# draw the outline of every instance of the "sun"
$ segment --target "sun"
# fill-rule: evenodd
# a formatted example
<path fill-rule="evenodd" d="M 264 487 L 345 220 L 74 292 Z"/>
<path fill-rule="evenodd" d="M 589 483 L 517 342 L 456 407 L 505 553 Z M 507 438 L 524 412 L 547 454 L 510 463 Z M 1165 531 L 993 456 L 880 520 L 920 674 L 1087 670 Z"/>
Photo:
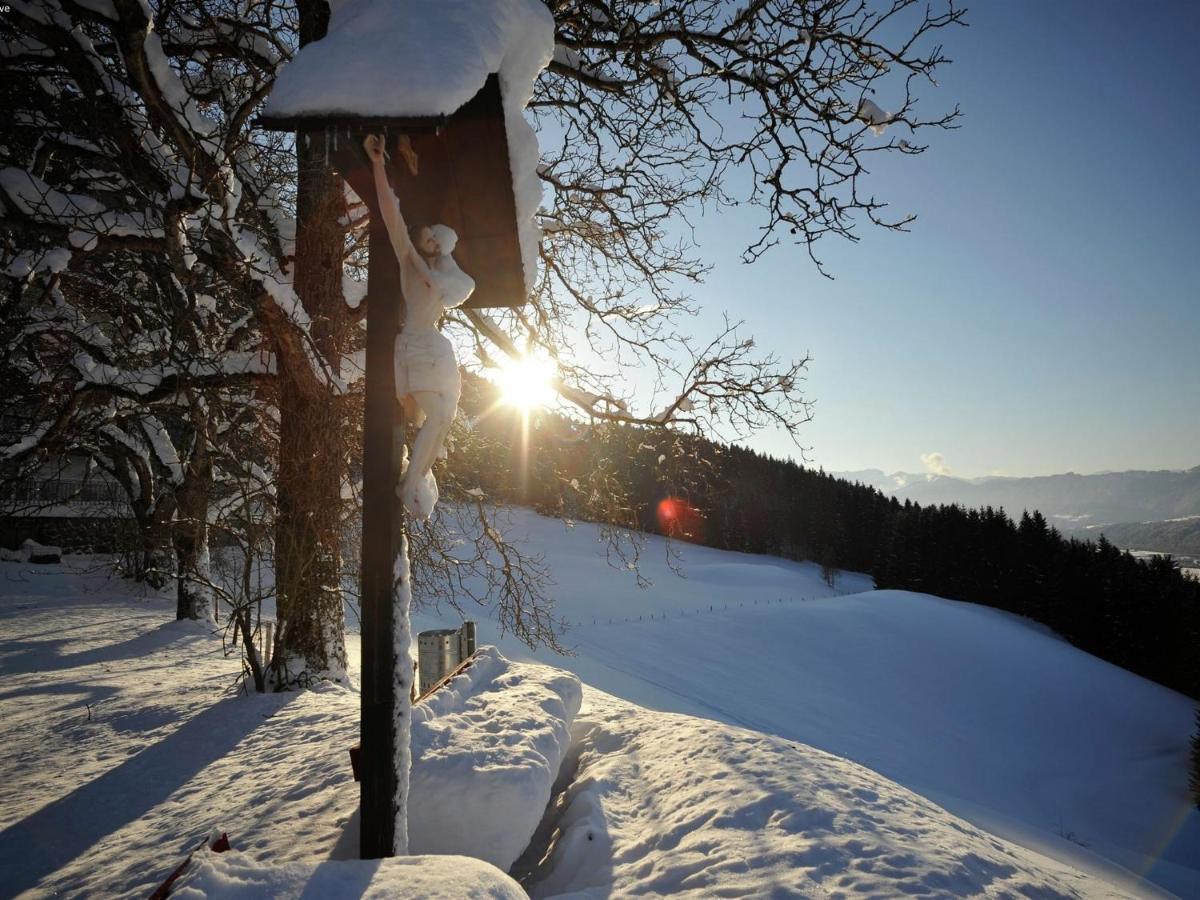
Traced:
<path fill-rule="evenodd" d="M 526 356 L 516 360 L 509 360 L 501 367 L 496 376 L 496 382 L 501 390 L 501 402 L 525 410 L 529 410 L 549 405 L 555 397 L 555 391 L 552 385 L 556 367 L 551 361 L 533 356 Z"/>

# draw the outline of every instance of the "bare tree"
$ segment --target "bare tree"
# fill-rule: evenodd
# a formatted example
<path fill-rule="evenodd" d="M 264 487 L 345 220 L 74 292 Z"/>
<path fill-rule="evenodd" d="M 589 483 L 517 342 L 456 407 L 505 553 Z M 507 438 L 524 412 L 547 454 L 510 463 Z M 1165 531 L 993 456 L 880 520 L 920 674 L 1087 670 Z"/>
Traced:
<path fill-rule="evenodd" d="M 704 278 L 708 268 L 688 239 L 692 214 L 746 204 L 762 214 L 759 231 L 744 237 L 747 263 L 788 242 L 799 246 L 819 269 L 818 243 L 828 235 L 856 241 L 859 223 L 904 231 L 913 220 L 867 191 L 868 160 L 881 153 L 916 155 L 926 150 L 918 135 L 956 126 L 958 107 L 925 116 L 918 111 L 918 88 L 936 85 L 935 71 L 947 61 L 936 37 L 964 19 L 955 3 L 763 0 L 679 0 L 650 4 L 627 0 L 546 0 L 557 23 L 557 48 L 530 105 L 541 143 L 546 205 L 543 211 L 542 280 L 529 308 L 492 318 L 468 311 L 455 315 L 485 367 L 536 349 L 555 361 L 559 394 L 584 422 L 677 429 L 732 442 L 768 426 L 797 437 L 812 410 L 802 391 L 808 358 L 781 360 L 760 352 L 735 320 L 701 340 L 680 325 L 696 310 L 685 289 Z M 627 493 L 597 465 L 581 493 L 610 500 L 606 521 L 634 521 Z M 656 395 L 637 397 L 622 374 L 630 369 L 653 373 Z M 684 483 L 705 474 L 688 470 L 689 453 L 665 455 Z"/>
<path fill-rule="evenodd" d="M 39 330 L 15 335 L 12 349 L 23 354 L 31 389 L 21 399 L 36 423 L 2 452 L 11 461 L 33 457 L 68 440 L 94 433 L 96 421 L 112 417 L 114 404 L 145 411 L 158 404 L 187 412 L 172 418 L 188 449 L 173 493 L 172 538 L 177 555 L 203 565 L 213 436 L 208 410 L 216 393 L 270 378 L 295 395 L 337 397 L 344 389 L 335 368 L 317 352 L 313 322 L 295 296 L 291 268 L 295 227 L 276 189 L 288 185 L 289 148 L 250 132 L 249 121 L 288 51 L 296 13 L 274 3 L 188 2 L 149 7 L 133 0 L 97 5 L 68 2 L 16 3 L 8 19 L 16 38 L 4 46 L 6 100 L 17 115 L 0 151 L 0 201 L 4 204 L 11 306 Z M 332 640 L 299 651 L 306 666 L 320 670 L 330 652 L 344 659 L 339 630 Z M 181 579 L 181 615 L 197 612 L 184 596 L 190 577 Z M 97 285 L 111 301 L 97 299 Z"/>
<path fill-rule="evenodd" d="M 680 288 L 703 278 L 707 269 L 687 240 L 690 216 L 701 209 L 745 203 L 762 211 L 762 227 L 747 239 L 744 258 L 750 262 L 784 241 L 797 243 L 819 267 L 818 241 L 830 234 L 853 240 L 860 221 L 902 231 L 914 219 L 911 214 L 890 215 L 886 203 L 865 191 L 868 159 L 880 153 L 920 154 L 920 132 L 953 127 L 959 110 L 920 116 L 916 92 L 946 60 L 936 36 L 963 19 L 952 0 L 934 7 L 908 0 L 872 4 L 853 0 L 748 0 L 679 0 L 650 4 L 628 0 L 547 0 L 557 23 L 557 50 L 530 104 L 542 142 L 542 176 L 547 192 L 542 251 L 544 278 L 532 308 L 505 321 L 517 347 L 532 340 L 557 359 L 565 384 L 564 397 L 590 416 L 647 424 L 678 423 L 734 439 L 769 424 L 793 433 L 809 416 L 799 388 L 805 360 L 781 363 L 752 354 L 753 344 L 732 325 L 701 344 L 674 324 L 693 307 Z M 630 397 L 613 396 L 612 381 L 565 349 L 576 345 L 581 330 L 593 357 L 610 360 L 609 374 L 627 365 L 653 366 L 666 392 L 665 407 L 630 411 Z M 739 197 L 730 192 L 738 177 L 748 186 Z"/>
<path fill-rule="evenodd" d="M 18 475 L 64 446 L 89 446 L 139 494 L 152 471 L 181 565 L 199 568 L 209 507 L 234 461 L 224 448 L 235 400 L 258 405 L 277 429 L 275 564 L 280 574 L 280 630 L 273 676 L 282 687 L 343 669 L 340 531 L 352 507 L 359 398 L 345 365 L 357 346 L 366 302 L 348 277 L 361 257 L 365 214 L 348 204 L 320 149 L 254 130 L 252 118 L 296 44 L 323 33 L 323 0 L 11 0 L 0 55 L 0 100 L 8 118 L 0 144 L 0 228 L 6 385 L 2 459 Z M 745 238 L 748 262 L 791 240 L 819 266 L 816 248 L 828 234 L 853 239 L 858 222 L 903 230 L 911 220 L 865 190 L 871 154 L 924 152 L 920 132 L 953 126 L 957 109 L 922 117 L 916 95 L 945 61 L 936 36 L 963 19 L 952 0 L 928 8 L 913 1 L 665 0 L 547 0 L 556 22 L 558 48 L 530 104 L 543 147 L 542 278 L 528 308 L 495 317 L 456 312 L 447 324 L 486 364 L 538 348 L 556 362 L 558 391 L 576 415 L 575 440 L 604 423 L 737 439 L 767 425 L 795 434 L 811 411 L 801 391 L 806 360 L 778 360 L 760 353 L 735 322 L 700 340 L 682 325 L 694 308 L 684 289 L 707 270 L 687 236 L 690 216 L 707 207 L 746 202 L 762 212 L 761 229 Z M 532 641 L 554 640 L 532 556 L 518 566 L 485 516 L 477 558 L 500 568 L 479 582 L 514 631 Z M 598 462 L 575 489 L 598 519 L 634 526 L 639 521 L 611 467 Z M 466 589 L 433 531 L 421 546 L 445 596 Z M 653 401 L 634 397 L 620 374 L 633 366 L 653 372 L 659 389 Z M 172 440 L 181 478 L 145 430 L 156 419 Z M 673 465 L 688 463 L 683 442 Z M 119 431 L 96 438 L 106 422 Z"/>

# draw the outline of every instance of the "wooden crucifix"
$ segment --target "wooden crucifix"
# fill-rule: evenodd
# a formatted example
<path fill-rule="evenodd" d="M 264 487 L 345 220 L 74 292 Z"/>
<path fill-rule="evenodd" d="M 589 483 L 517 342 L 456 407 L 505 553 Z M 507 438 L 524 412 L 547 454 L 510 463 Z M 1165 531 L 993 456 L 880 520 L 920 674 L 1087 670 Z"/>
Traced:
<path fill-rule="evenodd" d="M 476 96 L 449 116 L 414 118 L 339 116 L 262 117 L 261 127 L 296 132 L 299 140 L 318 140 L 330 147 L 330 161 L 370 209 L 363 465 L 363 499 L 361 597 L 362 644 L 360 794 L 362 859 L 394 855 L 398 781 L 396 769 L 396 718 L 410 715 L 409 691 L 413 676 L 410 660 L 397 658 L 396 631 L 397 563 L 405 533 L 405 520 L 396 490 L 401 468 L 405 430 L 404 409 L 397 396 L 395 357 L 398 336 L 406 319 L 399 264 L 381 212 L 371 161 L 363 147 L 367 135 L 381 135 L 389 157 L 388 174 L 408 226 L 443 224 L 456 231 L 459 240 L 453 255 L 459 267 L 476 282 L 466 307 L 517 307 L 527 299 L 501 93 L 497 76 L 493 73 Z"/>

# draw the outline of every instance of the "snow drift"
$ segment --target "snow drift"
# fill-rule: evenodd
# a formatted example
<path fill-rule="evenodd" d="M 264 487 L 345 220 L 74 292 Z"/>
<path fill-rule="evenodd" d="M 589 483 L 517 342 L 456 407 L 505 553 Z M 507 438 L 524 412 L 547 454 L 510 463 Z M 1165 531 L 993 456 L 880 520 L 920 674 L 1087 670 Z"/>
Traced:
<path fill-rule="evenodd" d="M 649 711 L 589 689 L 580 724 L 579 762 L 575 778 L 560 800 L 560 825 L 550 854 L 526 885 L 533 897 L 632 896 L 715 897 L 934 896 L 949 897 L 998 896 L 1053 898 L 1124 896 L 1103 882 L 981 831 L 873 771 L 802 744 L 698 718 Z"/>
<path fill-rule="evenodd" d="M 307 897 L 328 900 L 461 900 L 468 897 L 483 900 L 526 900 L 527 895 L 514 880 L 489 864 L 462 856 L 412 856 L 375 860 L 326 860 L 318 864 L 296 863 L 274 866 L 266 865 L 236 851 L 217 854 L 201 850 L 171 893 L 173 900 L 205 900 L 210 897 L 225 900 L 300 900 Z"/>
<path fill-rule="evenodd" d="M 546 666 L 508 662 L 494 647 L 480 648 L 475 663 L 413 710 L 413 760 L 409 804 L 410 850 L 415 853 L 452 853 L 476 857 L 507 870 L 526 848 L 542 816 L 570 742 L 570 728 L 581 702 L 581 682 L 570 673 Z"/>

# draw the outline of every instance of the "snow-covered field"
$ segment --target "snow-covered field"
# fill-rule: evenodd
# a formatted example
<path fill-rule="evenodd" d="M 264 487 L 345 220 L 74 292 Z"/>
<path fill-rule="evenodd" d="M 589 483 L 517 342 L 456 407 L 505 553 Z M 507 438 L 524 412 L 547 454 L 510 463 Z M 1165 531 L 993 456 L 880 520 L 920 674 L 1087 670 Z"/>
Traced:
<path fill-rule="evenodd" d="M 639 591 L 631 574 L 607 567 L 591 526 L 563 524 L 516 511 L 511 530 L 529 532 L 555 575 L 558 610 L 572 620 L 570 659 L 527 653 L 480 618 L 480 639 L 515 660 L 535 658 L 580 674 L 583 696 L 561 672 L 490 660 L 416 718 L 413 828 L 452 841 L 430 849 L 454 851 L 451 827 L 428 816 L 457 767 L 474 791 L 494 791 L 468 818 L 478 826 L 459 851 L 506 862 L 541 813 L 563 754 L 558 799 L 514 872 L 534 896 L 691 892 L 691 896 L 1064 896 L 1155 895 L 1147 879 L 1184 897 L 1200 896 L 1200 816 L 1187 805 L 1183 757 L 1191 728 L 1191 701 L 1085 655 L 1025 621 L 979 607 L 900 592 L 869 592 L 867 579 L 844 574 L 830 591 L 815 567 L 685 546 L 682 580 L 667 571 L 660 541 L 650 540 L 642 563 L 654 586 Z M 195 625 L 171 623 L 172 600 L 145 595 L 70 556 L 63 567 L 0 562 L 0 895 L 146 896 L 214 825 L 228 833 L 236 853 L 198 859 L 178 896 L 385 896 L 393 885 L 431 883 L 434 867 L 350 863 L 356 852 L 356 793 L 345 749 L 356 740 L 357 693 L 333 687 L 284 696 L 231 696 L 237 662 L 221 658 L 219 640 Z M 511 896 L 513 881 L 482 863 L 455 883 L 489 896 Z M 428 612 L 417 617 L 418 629 L 455 623 Z"/>
<path fill-rule="evenodd" d="M 518 509 L 507 532 L 526 536 L 545 556 L 557 582 L 553 595 L 560 613 L 573 623 L 565 641 L 577 655 L 564 659 L 541 651 L 534 655 L 481 620 L 479 638 L 514 658 L 529 658 L 569 668 L 587 684 L 646 707 L 714 719 L 804 743 L 867 766 L 989 831 L 1116 880 L 1131 872 L 1186 897 L 1200 897 L 1200 815 L 1187 801 L 1186 760 L 1194 703 L 1180 695 L 1076 650 L 1034 623 L 980 606 L 905 592 L 872 590 L 865 576 L 842 573 L 831 590 L 815 565 L 677 544 L 685 579 L 669 571 L 663 541 L 649 537 L 640 564 L 654 585 L 638 591 L 632 575 L 611 569 L 599 552 L 598 529 L 581 523 L 572 528 Z M 419 630 L 456 624 L 452 618 L 418 614 L 413 627 Z"/>

